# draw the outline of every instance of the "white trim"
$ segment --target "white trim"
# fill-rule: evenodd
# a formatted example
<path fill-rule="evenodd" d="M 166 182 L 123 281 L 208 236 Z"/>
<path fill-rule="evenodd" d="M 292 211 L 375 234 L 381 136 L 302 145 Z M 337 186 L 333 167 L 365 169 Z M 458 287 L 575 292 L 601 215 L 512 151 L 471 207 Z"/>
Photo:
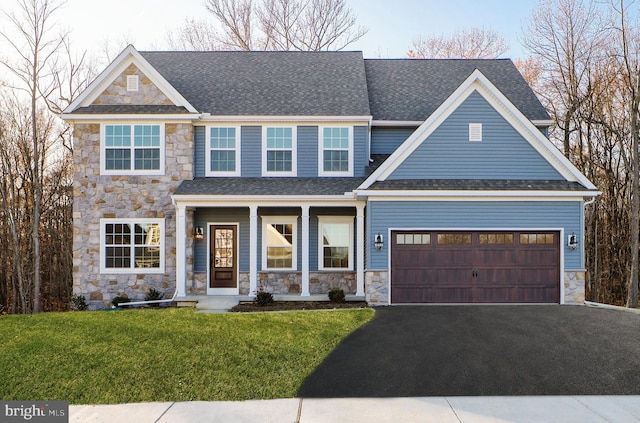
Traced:
<path fill-rule="evenodd" d="M 365 250 L 367 250 L 367 246 L 365 244 L 365 215 L 364 217 L 365 206 L 362 202 L 356 205 L 356 244 L 358 248 L 356 260 L 356 296 L 365 296 L 365 278 L 364 274 L 365 262 Z"/>
<path fill-rule="evenodd" d="M 59 116 L 67 122 L 72 123 L 79 121 L 99 122 L 106 121 L 130 121 L 134 120 L 139 121 L 160 121 L 166 123 L 180 123 L 186 121 L 192 122 L 199 119 L 199 114 L 188 113 L 180 114 L 72 114 L 64 113 Z"/>
<path fill-rule="evenodd" d="M 205 176 L 210 177 L 222 177 L 241 176 L 241 126 L 210 125 L 205 126 Z M 228 151 L 235 151 L 235 171 L 211 171 L 210 167 L 211 167 L 211 128 L 218 128 L 235 129 L 235 149 L 217 149 L 215 150 Z"/>
<path fill-rule="evenodd" d="M 297 177 L 297 126 L 293 125 L 292 126 L 280 125 L 268 125 L 262 126 L 262 177 Z M 267 171 L 267 150 L 284 151 L 291 150 L 291 171 Z M 280 129 L 278 128 L 291 129 L 292 138 L 291 141 L 291 149 L 267 149 L 267 133 L 268 129 Z"/>
<path fill-rule="evenodd" d="M 318 270 L 331 272 L 338 271 L 353 271 L 354 267 L 353 258 L 354 260 L 354 245 L 353 241 L 354 233 L 354 216 L 334 216 L 320 215 L 318 218 Z M 323 227 L 326 224 L 348 224 L 348 262 L 349 266 L 345 268 L 324 268 L 324 258 Z"/>
<path fill-rule="evenodd" d="M 547 127 L 552 125 L 555 123 L 554 121 L 550 119 L 545 119 L 547 120 L 531 120 L 532 124 L 536 126 L 537 127 Z"/>
<path fill-rule="evenodd" d="M 240 225 L 238 222 L 207 222 L 207 233 L 206 237 L 207 243 L 207 280 L 206 278 L 207 295 L 239 295 L 239 287 L 240 283 L 239 276 L 240 275 L 239 262 L 240 249 L 239 247 Z M 211 230 L 213 226 L 235 226 L 236 230 L 234 242 L 235 259 L 236 277 L 236 288 L 210 288 L 211 278 Z"/>
<path fill-rule="evenodd" d="M 292 123 L 298 124 L 303 121 L 307 125 L 311 125 L 314 123 L 321 124 L 325 124 L 333 122 L 338 123 L 347 123 L 355 125 L 360 124 L 369 125 L 371 121 L 371 116 L 286 116 L 276 115 L 272 116 L 256 115 L 211 115 L 208 113 L 203 113 L 201 116 L 203 122 L 228 123 L 236 123 L 240 122 L 247 125 L 254 123 L 258 124 L 271 123 L 283 124 Z"/>
<path fill-rule="evenodd" d="M 301 204 L 308 204 L 312 207 L 354 207 L 358 204 L 365 204 L 365 202 L 360 200 L 356 200 L 355 197 L 337 196 L 297 196 L 293 195 L 289 196 L 215 196 L 189 195 L 171 195 L 174 203 L 183 205 L 187 207 L 220 207 L 222 203 L 226 207 L 249 207 L 256 204 L 260 207 L 281 207 L 285 205 L 292 207 L 300 207 Z"/>
<path fill-rule="evenodd" d="M 133 45 L 128 45 L 109 65 L 92 82 L 63 112 L 63 116 L 81 107 L 89 106 L 96 98 L 100 96 L 109 85 L 126 70 L 129 65 L 133 64 L 176 105 L 185 107 L 189 111 L 197 114 L 197 110 L 137 51 Z"/>
<path fill-rule="evenodd" d="M 250 285 L 249 290 L 249 295 L 255 295 L 257 292 L 258 270 L 257 256 L 258 252 L 258 206 L 254 204 L 249 206 L 249 239 L 250 243 L 249 248 L 249 281 Z"/>
<path fill-rule="evenodd" d="M 359 190 L 354 192 L 360 196 L 367 196 L 370 201 L 397 201 L 401 199 L 408 201 L 457 200 L 485 200 L 508 201 L 519 200 L 534 201 L 567 200 L 574 201 L 581 200 L 585 197 L 593 197 L 601 194 L 599 191 L 496 191 L 491 190 L 483 191 L 425 190 L 408 191 L 364 190 Z"/>
<path fill-rule="evenodd" d="M 424 121 L 404 121 L 382 120 L 372 120 L 371 126 L 382 127 L 417 127 L 424 123 Z"/>
<path fill-rule="evenodd" d="M 302 255 L 301 266 L 301 296 L 309 296 L 310 294 L 310 252 L 309 244 L 310 238 L 310 206 L 304 203 L 301 207 L 301 251 Z"/>
<path fill-rule="evenodd" d="M 297 263 L 298 235 L 297 224 L 298 216 L 272 216 L 261 216 L 262 224 L 262 266 L 261 270 L 264 272 L 271 271 L 297 271 Z M 267 226 L 271 224 L 292 224 L 292 268 L 267 268 Z"/>
<path fill-rule="evenodd" d="M 349 177 L 353 176 L 354 170 L 354 133 L 353 126 L 343 126 L 323 125 L 318 127 L 318 175 L 324 177 Z M 324 154 L 325 150 L 330 150 L 343 151 L 345 150 L 332 148 L 324 149 L 324 129 L 348 129 L 348 145 L 347 149 L 348 153 L 348 167 L 347 171 L 328 171 L 324 170 Z"/>
<path fill-rule="evenodd" d="M 176 297 L 186 297 L 187 266 L 186 251 L 186 243 L 187 239 L 186 230 L 187 224 L 186 220 L 187 218 L 186 207 L 181 205 L 179 206 L 174 204 L 176 211 L 176 280 Z"/>
<path fill-rule="evenodd" d="M 100 123 L 100 175 L 140 175 L 161 176 L 165 174 L 166 143 L 165 132 L 165 125 L 161 123 L 141 122 L 104 123 Z M 130 169 L 106 169 L 106 148 L 105 141 L 106 136 L 105 134 L 106 126 L 131 126 L 131 144 L 129 147 L 132 152 L 131 157 Z M 134 153 L 136 149 L 143 149 L 147 147 L 136 147 L 134 144 L 134 128 L 139 125 L 154 126 L 159 126 L 160 133 L 159 160 L 159 169 L 149 169 L 135 170 L 135 155 Z"/>
<path fill-rule="evenodd" d="M 559 238 L 558 243 L 560 256 L 559 263 L 559 300 L 561 305 L 565 303 L 564 294 L 565 289 L 564 286 L 565 268 L 564 247 L 563 242 L 565 235 L 565 228 L 516 227 L 507 227 L 503 228 L 489 227 L 462 227 L 458 228 L 444 227 L 405 227 L 389 227 L 387 231 L 388 246 L 387 251 L 387 286 L 388 298 L 387 305 L 394 305 L 391 301 L 392 295 L 391 287 L 392 273 L 391 259 L 392 241 L 391 235 L 393 231 L 447 231 L 458 232 L 462 231 L 477 232 L 548 232 L 559 232 Z M 467 303 L 470 304 L 478 304 L 476 303 Z M 503 303 L 506 304 L 514 304 L 512 303 Z"/>
<path fill-rule="evenodd" d="M 165 240 L 165 219 L 161 218 L 100 218 L 100 251 L 99 255 L 100 265 L 100 274 L 161 274 L 165 272 L 165 253 L 166 249 Z M 106 224 L 127 224 L 131 225 L 131 243 L 123 246 L 131 249 L 130 257 L 131 261 L 131 267 L 127 268 L 112 268 L 106 267 L 105 259 L 106 255 L 106 232 L 105 228 Z M 155 268 L 135 267 L 135 224 L 158 224 L 160 228 L 159 267 Z"/>
<path fill-rule="evenodd" d="M 477 92 L 521 135 L 567 180 L 580 182 L 585 188 L 595 190 L 596 188 L 541 132 L 537 127 L 522 114 L 477 68 L 428 119 L 410 135 L 404 143 L 377 169 L 368 177 L 358 189 L 366 189 L 378 180 L 385 180 L 449 117 L 473 92 Z"/>

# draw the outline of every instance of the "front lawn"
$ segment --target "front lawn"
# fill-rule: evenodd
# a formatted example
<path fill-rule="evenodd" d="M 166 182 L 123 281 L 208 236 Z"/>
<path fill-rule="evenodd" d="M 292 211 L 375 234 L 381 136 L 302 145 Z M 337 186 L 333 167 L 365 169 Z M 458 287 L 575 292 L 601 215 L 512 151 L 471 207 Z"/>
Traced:
<path fill-rule="evenodd" d="M 46 313 L 28 316 L 8 316 L 0 318 L 0 397 L 4 400 L 66 400 L 73 404 L 101 404 L 152 401 L 236 400 L 282 398 L 294 397 L 304 379 L 346 335 L 370 319 L 374 312 L 370 309 L 275 313 L 196 314 L 193 309 L 171 308 L 97 312 Z"/>

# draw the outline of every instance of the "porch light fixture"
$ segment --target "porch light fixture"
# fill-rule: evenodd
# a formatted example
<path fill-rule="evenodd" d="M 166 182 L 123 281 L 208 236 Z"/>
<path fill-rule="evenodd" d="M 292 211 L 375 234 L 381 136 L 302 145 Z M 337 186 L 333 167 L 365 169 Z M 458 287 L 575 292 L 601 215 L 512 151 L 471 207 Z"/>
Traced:
<path fill-rule="evenodd" d="M 379 233 L 378 232 L 375 236 L 374 245 L 377 250 L 381 250 L 384 244 L 383 239 L 383 235 Z"/>
<path fill-rule="evenodd" d="M 198 240 L 202 240 L 204 236 L 203 233 L 203 228 L 200 226 L 196 226 L 194 232 L 194 238 Z"/>
<path fill-rule="evenodd" d="M 578 245 L 578 242 L 577 237 L 575 233 L 571 233 L 573 234 L 568 235 L 567 245 L 573 250 L 577 249 Z"/>

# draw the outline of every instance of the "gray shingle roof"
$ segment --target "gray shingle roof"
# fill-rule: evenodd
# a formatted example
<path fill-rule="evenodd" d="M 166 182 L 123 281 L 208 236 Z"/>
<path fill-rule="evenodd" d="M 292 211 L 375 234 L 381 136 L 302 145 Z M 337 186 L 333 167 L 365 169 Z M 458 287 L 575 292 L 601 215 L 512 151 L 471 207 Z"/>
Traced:
<path fill-rule="evenodd" d="M 74 114 L 171 114 L 190 113 L 185 107 L 172 105 L 138 105 L 122 104 L 120 105 L 91 105 L 87 107 L 81 107 L 73 111 Z"/>
<path fill-rule="evenodd" d="M 589 191 L 584 186 L 577 182 L 573 182 L 564 180 L 480 180 L 453 179 L 449 180 L 388 180 L 375 182 L 368 190 L 440 190 L 481 191 L 485 190 L 508 191 Z"/>
<path fill-rule="evenodd" d="M 280 116 L 369 116 L 370 112 L 362 52 L 141 52 L 142 56 L 199 111 L 213 115 Z"/>
<path fill-rule="evenodd" d="M 285 177 L 257 178 L 224 177 L 220 178 L 196 178 L 192 180 L 184 180 L 173 195 L 263 195 L 267 196 L 280 195 L 342 195 L 347 192 L 351 192 L 363 182 L 365 178 L 350 178 L 346 177 L 328 178 L 303 178 Z"/>
<path fill-rule="evenodd" d="M 551 118 L 510 59 L 484 60 L 452 59 L 365 59 L 365 66 L 369 92 L 370 107 L 374 120 L 391 120 L 422 121 L 432 114 L 474 70 L 479 69 L 529 120 L 546 120 Z"/>

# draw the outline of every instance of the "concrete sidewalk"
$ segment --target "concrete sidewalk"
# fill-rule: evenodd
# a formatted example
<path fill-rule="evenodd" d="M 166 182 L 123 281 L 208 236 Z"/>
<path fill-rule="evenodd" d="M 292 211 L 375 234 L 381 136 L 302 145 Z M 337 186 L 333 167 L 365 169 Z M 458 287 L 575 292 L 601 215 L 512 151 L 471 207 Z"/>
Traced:
<path fill-rule="evenodd" d="M 257 400 L 238 402 L 176 402 L 111 405 L 70 405 L 70 422 L 130 422 L 134 423 L 227 422 L 239 423 L 268 422 L 280 423 L 345 422 L 440 422 L 444 423 L 567 422 L 585 423 L 592 422 L 640 422 L 640 396 L 511 396 L 507 397 L 441 397 L 395 398 L 293 399 Z"/>

